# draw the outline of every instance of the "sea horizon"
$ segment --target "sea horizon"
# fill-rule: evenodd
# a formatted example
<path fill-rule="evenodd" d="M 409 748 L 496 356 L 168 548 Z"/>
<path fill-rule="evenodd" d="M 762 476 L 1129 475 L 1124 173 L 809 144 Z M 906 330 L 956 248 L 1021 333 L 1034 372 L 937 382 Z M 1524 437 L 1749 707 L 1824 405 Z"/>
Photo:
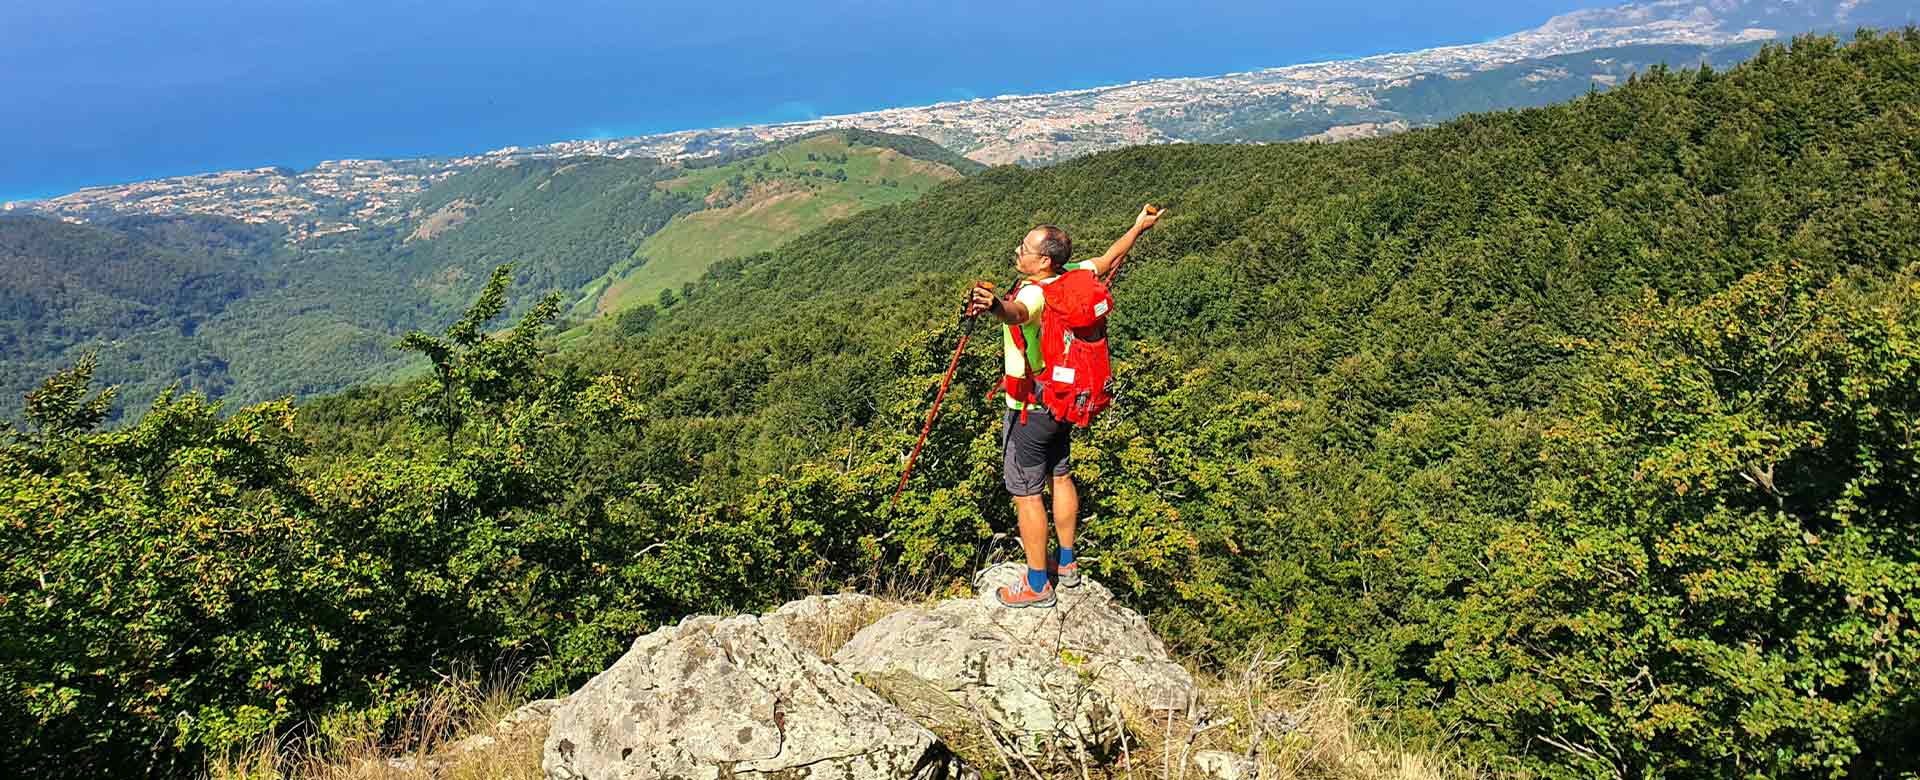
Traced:
<path fill-rule="evenodd" d="M 149 153 L 121 154 L 125 162 L 91 165 L 85 152 L 51 148 L 36 157 L 57 162 L 64 156 L 75 163 L 65 176 L 44 169 L 40 180 L 0 189 L 0 203 L 45 200 L 90 188 L 225 171 L 277 167 L 307 170 L 322 162 L 351 159 L 431 159 L 473 155 L 510 147 L 535 147 L 565 141 L 617 139 L 676 132 L 807 121 L 819 118 L 1019 95 L 1043 95 L 1170 79 L 1199 78 L 1486 42 L 1539 26 L 1553 16 L 1575 10 L 1615 4 L 1588 0 L 1546 0 L 1520 4 L 1497 29 L 1464 29 L 1464 24 L 1405 25 L 1391 34 L 1265 52 L 1245 46 L 1195 53 L 1185 61 L 1164 65 L 1125 58 L 1100 59 L 1038 76 L 1013 66 L 979 74 L 990 80 L 966 86 L 933 84 L 876 73 L 840 84 L 839 91 L 821 88 L 814 99 L 766 102 L 761 95 L 703 96 L 601 122 L 587 115 L 615 100 L 593 100 L 594 84 L 561 101 L 580 108 L 574 118 L 560 118 L 561 111 L 538 112 L 524 121 L 499 122 L 499 111 L 481 111 L 472 122 L 436 123 L 433 116 L 419 115 L 426 132 L 399 117 L 392 126 L 369 121 L 349 132 L 316 127 L 307 133 L 280 130 L 279 143 L 242 145 L 229 150 L 202 131 L 181 136 L 184 141 Z M 378 79 L 370 89 L 334 92 L 327 97 L 343 109 L 359 103 L 376 103 L 393 85 Z M 805 86 L 781 83 L 759 92 L 805 93 Z M 843 70 L 856 66 L 835 58 L 821 67 Z M 279 103 L 268 99 L 255 118 L 266 118 Z M 230 132 L 246 141 L 259 140 L 236 128 Z M 187 153 L 209 146 L 223 153 Z M 0 121 L 0 141 L 5 141 L 8 128 Z M 461 132 L 439 130 L 448 125 L 461 126 Z M 1439 16 L 1443 8 L 1423 12 Z M 742 110 L 754 102 L 761 108 Z"/>

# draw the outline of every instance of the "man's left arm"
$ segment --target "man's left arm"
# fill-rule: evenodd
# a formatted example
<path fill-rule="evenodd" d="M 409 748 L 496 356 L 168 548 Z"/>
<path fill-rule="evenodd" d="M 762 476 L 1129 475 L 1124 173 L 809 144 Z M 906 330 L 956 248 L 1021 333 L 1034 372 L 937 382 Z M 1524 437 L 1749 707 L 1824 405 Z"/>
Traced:
<path fill-rule="evenodd" d="M 1105 277 L 1111 268 L 1130 252 L 1140 235 L 1153 227 L 1164 213 L 1166 209 L 1156 209 L 1149 204 L 1143 208 L 1132 227 L 1108 249 L 1105 254 L 1091 261 L 1095 275 Z"/>

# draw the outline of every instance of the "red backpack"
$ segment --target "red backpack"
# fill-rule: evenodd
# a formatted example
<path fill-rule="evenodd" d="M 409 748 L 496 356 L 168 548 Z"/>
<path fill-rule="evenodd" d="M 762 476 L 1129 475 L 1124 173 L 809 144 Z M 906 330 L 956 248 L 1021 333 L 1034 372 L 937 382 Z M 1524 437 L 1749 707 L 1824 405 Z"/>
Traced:
<path fill-rule="evenodd" d="M 1047 407 L 1055 418 L 1084 428 L 1112 403 L 1112 373 L 1107 341 L 1106 319 L 1114 306 L 1108 290 L 1092 270 L 1074 269 L 1044 283 L 1045 304 L 1040 321 L 1042 367 L 1028 366 L 1028 372 L 1033 381 L 1031 398 Z M 1017 349 L 1024 355 L 1027 349 L 1021 327 L 1010 329 Z"/>

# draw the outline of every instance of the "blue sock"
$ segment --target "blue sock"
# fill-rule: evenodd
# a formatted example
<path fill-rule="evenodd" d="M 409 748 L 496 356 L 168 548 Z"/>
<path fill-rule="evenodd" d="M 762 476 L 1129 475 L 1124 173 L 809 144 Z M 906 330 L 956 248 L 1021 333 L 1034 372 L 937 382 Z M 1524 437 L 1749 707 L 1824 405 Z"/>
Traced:
<path fill-rule="evenodd" d="M 1058 547 L 1057 561 L 1059 566 L 1064 567 L 1073 563 L 1075 559 L 1075 554 L 1073 549 L 1068 547 Z"/>
<path fill-rule="evenodd" d="M 1027 582 L 1031 590 L 1036 593 L 1040 592 L 1048 585 L 1048 573 L 1044 570 L 1037 570 L 1029 568 L 1027 574 Z"/>

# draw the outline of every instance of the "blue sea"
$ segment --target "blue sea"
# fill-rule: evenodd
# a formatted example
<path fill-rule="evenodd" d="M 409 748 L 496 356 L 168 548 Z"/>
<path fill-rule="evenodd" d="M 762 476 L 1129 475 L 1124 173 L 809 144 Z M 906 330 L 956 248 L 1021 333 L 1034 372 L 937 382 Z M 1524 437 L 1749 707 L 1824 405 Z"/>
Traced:
<path fill-rule="evenodd" d="M 472 0 L 458 3 L 409 0 L 81 0 L 65 3 L 20 0 L 0 5 L 0 200 L 50 196 L 90 185 L 265 165 L 303 168 L 325 159 L 453 155 L 514 145 L 782 120 L 1004 94 L 1054 91 L 1160 77 L 1203 75 L 1480 41 L 1539 25 L 1554 14 L 1607 3 L 1576 0 L 1451 0 L 1107 2 L 995 3 L 836 0 L 815 3 Z"/>

